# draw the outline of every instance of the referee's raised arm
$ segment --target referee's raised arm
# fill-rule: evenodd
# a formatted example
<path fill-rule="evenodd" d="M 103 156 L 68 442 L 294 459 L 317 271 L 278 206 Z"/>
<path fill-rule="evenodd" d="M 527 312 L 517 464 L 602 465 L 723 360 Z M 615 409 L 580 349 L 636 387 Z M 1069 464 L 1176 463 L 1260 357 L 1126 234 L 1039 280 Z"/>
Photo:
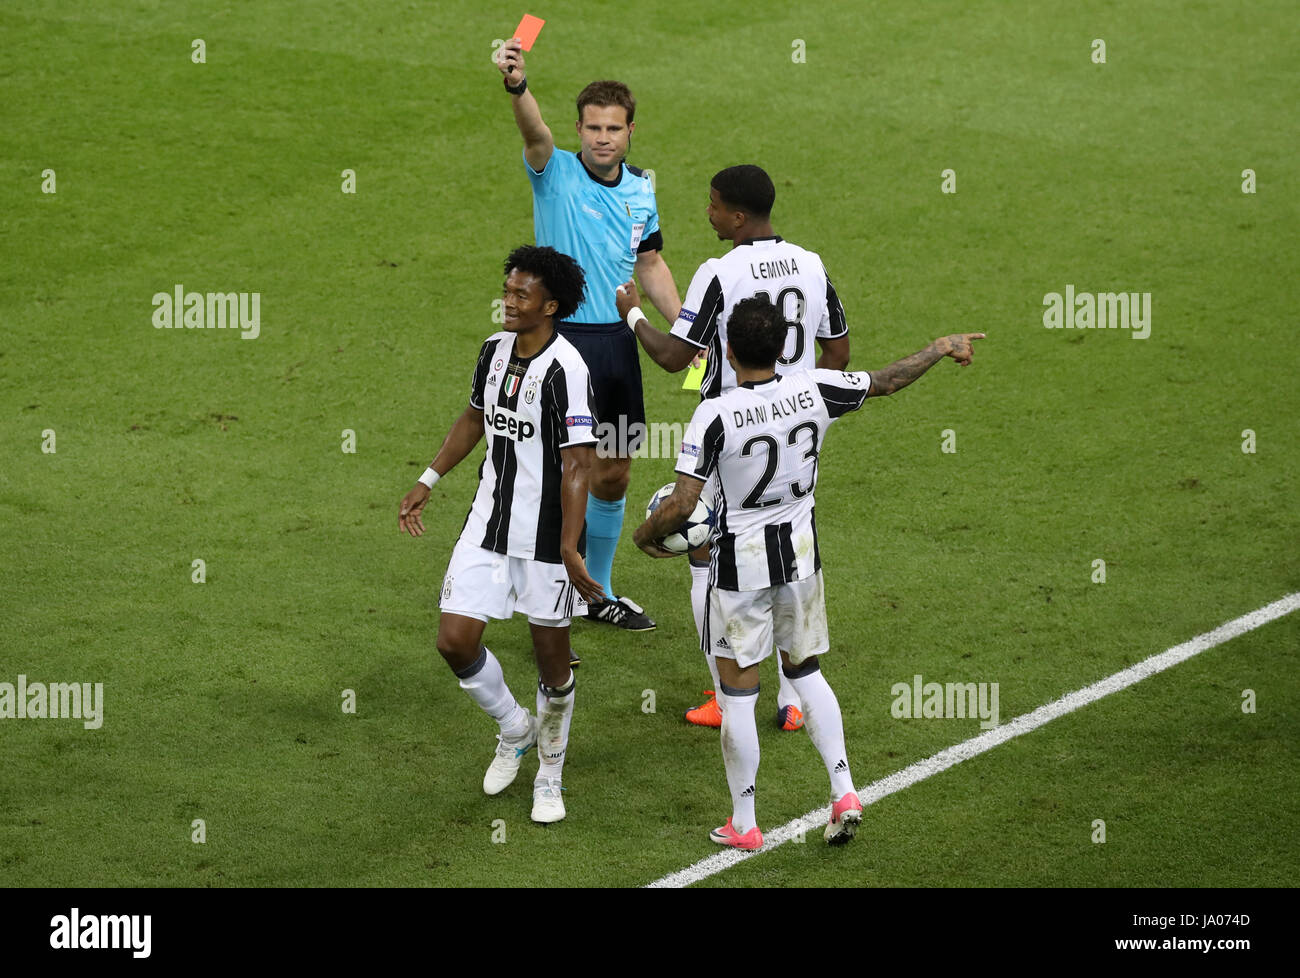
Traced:
<path fill-rule="evenodd" d="M 527 87 L 524 58 L 520 40 L 512 37 L 501 49 L 496 63 L 503 76 L 506 89 L 510 94 L 516 123 L 523 138 L 525 159 L 535 172 L 540 172 L 545 168 L 554 148 L 554 141 L 551 131 L 543 121 L 537 101 Z"/>

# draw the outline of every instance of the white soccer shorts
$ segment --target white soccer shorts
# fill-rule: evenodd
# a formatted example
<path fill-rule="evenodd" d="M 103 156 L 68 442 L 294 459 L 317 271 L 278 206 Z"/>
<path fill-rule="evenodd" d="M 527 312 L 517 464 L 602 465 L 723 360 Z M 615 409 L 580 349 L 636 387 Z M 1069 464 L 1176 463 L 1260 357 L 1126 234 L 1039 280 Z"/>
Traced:
<path fill-rule="evenodd" d="M 531 623 L 551 627 L 567 627 L 573 615 L 585 615 L 587 604 L 569 580 L 564 564 L 555 564 L 504 555 L 458 541 L 451 556 L 441 591 L 440 608 L 443 612 L 465 616 L 486 622 L 490 618 L 507 621 L 516 612 L 526 615 Z"/>
<path fill-rule="evenodd" d="M 774 646 L 787 652 L 792 665 L 798 665 L 811 656 L 828 651 L 829 643 L 822 573 L 798 581 L 751 591 L 729 591 L 710 586 L 702 645 L 704 650 L 717 656 L 734 659 L 742 669 L 760 662 L 770 655 Z"/>

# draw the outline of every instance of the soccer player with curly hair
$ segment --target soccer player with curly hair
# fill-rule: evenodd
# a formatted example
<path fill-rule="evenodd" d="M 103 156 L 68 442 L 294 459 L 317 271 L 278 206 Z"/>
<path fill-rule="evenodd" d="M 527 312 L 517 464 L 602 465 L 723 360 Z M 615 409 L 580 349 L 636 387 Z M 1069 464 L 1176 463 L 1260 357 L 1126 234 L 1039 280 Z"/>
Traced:
<path fill-rule="evenodd" d="M 570 663 L 570 619 L 603 595 L 599 584 L 589 575 L 578 549 L 587 503 L 587 481 L 596 442 L 591 386 L 587 367 L 578 352 L 555 329 L 556 321 L 573 312 L 581 301 L 585 275 L 573 259 L 548 247 L 522 246 L 505 260 L 504 329 L 484 341 L 472 378 L 467 407 L 453 425 L 429 467 L 399 505 L 399 530 L 418 538 L 424 531 L 421 515 L 434 484 L 462 461 L 485 435 L 488 445 L 472 505 L 449 562 L 441 593 L 437 648 L 473 701 L 499 724 L 498 747 L 482 783 L 486 794 L 497 795 L 514 781 L 525 753 L 537 745 L 540 762 L 534 785 L 533 820 L 547 824 L 565 818 L 561 779 L 574 703 L 574 678 Z M 481 643 L 488 619 L 510 619 L 516 611 L 527 616 L 539 675 L 535 717 L 509 692 L 499 660 Z"/>

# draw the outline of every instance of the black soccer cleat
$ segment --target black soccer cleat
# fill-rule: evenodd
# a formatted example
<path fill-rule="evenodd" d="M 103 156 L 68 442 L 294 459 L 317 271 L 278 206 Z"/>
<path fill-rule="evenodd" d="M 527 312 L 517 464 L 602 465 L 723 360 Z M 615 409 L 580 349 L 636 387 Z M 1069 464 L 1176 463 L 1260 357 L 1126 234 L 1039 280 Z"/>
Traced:
<path fill-rule="evenodd" d="M 656 628 L 656 623 L 646 615 L 643 609 L 633 601 L 624 597 L 590 604 L 586 616 L 587 620 L 594 623 L 606 623 L 631 631 L 648 631 Z"/>

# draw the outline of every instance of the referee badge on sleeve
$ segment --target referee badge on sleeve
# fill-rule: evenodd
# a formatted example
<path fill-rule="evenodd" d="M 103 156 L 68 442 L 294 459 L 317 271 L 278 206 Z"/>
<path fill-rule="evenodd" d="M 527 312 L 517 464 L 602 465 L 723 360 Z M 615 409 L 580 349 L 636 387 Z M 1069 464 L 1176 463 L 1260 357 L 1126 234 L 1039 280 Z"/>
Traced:
<path fill-rule="evenodd" d="M 639 222 L 632 225 L 630 244 L 630 251 L 635 254 L 641 241 L 646 222 Z"/>

